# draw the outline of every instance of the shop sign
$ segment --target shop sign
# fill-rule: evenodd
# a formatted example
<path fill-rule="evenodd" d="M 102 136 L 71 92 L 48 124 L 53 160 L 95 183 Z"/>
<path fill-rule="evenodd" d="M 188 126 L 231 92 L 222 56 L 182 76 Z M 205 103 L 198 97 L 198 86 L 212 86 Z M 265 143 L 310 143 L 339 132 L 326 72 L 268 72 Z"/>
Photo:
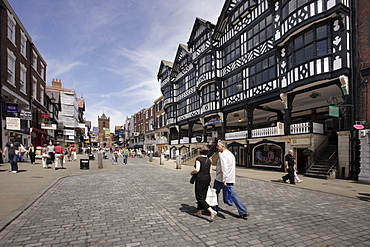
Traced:
<path fill-rule="evenodd" d="M 216 121 L 212 121 L 205 123 L 205 126 L 209 125 L 218 124 L 216 123 L 221 123 L 221 120 L 214 120 Z"/>
<path fill-rule="evenodd" d="M 42 114 L 42 119 L 50 119 L 50 114 Z"/>
<path fill-rule="evenodd" d="M 21 123 L 20 118 L 6 117 L 6 129 L 9 130 L 20 130 L 21 128 Z"/>
<path fill-rule="evenodd" d="M 41 129 L 54 130 L 58 129 L 57 128 L 57 126 L 58 125 L 54 124 L 41 123 Z"/>
<path fill-rule="evenodd" d="M 22 109 L 20 113 L 20 118 L 24 120 L 32 120 L 32 111 L 28 110 L 24 110 Z"/>
<path fill-rule="evenodd" d="M 9 113 L 18 113 L 18 104 L 14 103 L 6 103 L 6 112 Z"/>

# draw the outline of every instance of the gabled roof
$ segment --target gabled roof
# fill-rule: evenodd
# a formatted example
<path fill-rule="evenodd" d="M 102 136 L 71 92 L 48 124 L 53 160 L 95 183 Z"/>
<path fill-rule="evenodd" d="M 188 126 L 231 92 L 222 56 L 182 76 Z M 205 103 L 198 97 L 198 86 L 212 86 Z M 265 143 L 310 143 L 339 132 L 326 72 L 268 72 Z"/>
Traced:
<path fill-rule="evenodd" d="M 213 29 L 215 28 L 215 25 L 209 21 L 207 21 L 203 19 L 197 17 L 195 21 L 189 38 L 188 43 L 189 48 L 192 48 L 193 41 L 195 37 L 197 31 L 200 25 L 202 25 L 206 27 L 206 28 Z"/>
<path fill-rule="evenodd" d="M 191 53 L 186 45 L 180 44 L 179 44 L 174 61 L 172 68 L 172 72 L 178 73 L 179 72 L 178 63 L 184 56 L 191 56 Z"/>
<path fill-rule="evenodd" d="M 173 66 L 173 63 L 169 61 L 163 60 L 162 59 L 160 65 L 157 76 L 157 80 L 159 80 L 159 77 L 163 68 L 168 68 L 166 69 L 171 70 Z"/>
<path fill-rule="evenodd" d="M 233 14 L 239 7 L 238 8 L 238 4 L 239 6 L 246 3 L 245 1 L 235 0 L 226 0 L 221 12 L 220 16 L 219 16 L 213 36 L 214 41 L 215 40 L 219 40 L 223 34 L 227 26 L 227 25 L 230 21 L 229 19 Z M 250 2 L 251 5 L 244 11 L 245 13 L 250 11 L 250 10 L 255 8 L 258 4 L 257 5 L 257 0 L 250 0 L 249 4 Z M 254 2 L 254 4 L 251 3 L 252 2 Z"/>

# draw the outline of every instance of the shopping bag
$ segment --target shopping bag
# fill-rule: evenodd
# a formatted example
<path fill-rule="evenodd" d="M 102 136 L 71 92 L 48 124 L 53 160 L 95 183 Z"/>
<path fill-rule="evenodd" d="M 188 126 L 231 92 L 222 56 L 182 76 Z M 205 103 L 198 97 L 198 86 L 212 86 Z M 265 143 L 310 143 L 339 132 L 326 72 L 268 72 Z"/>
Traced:
<path fill-rule="evenodd" d="M 227 185 L 225 186 L 223 186 L 223 199 L 224 203 L 230 206 L 233 206 L 232 193 L 232 191 L 231 186 Z"/>
<path fill-rule="evenodd" d="M 218 204 L 217 195 L 216 193 L 216 189 L 214 189 L 209 186 L 207 191 L 206 200 L 206 201 L 209 205 L 210 206 L 217 206 Z"/>

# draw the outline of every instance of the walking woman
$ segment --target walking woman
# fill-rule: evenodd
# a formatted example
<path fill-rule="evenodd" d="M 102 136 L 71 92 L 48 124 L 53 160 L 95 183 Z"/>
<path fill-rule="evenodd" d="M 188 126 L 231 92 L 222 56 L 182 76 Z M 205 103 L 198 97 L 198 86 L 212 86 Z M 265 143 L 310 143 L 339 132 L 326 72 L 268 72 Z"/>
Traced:
<path fill-rule="evenodd" d="M 27 151 L 30 158 L 31 164 L 35 164 L 35 160 L 36 152 L 35 154 L 36 150 L 32 143 L 31 143 Z"/>
<path fill-rule="evenodd" d="M 197 207 L 198 211 L 194 215 L 201 215 L 203 210 L 208 210 L 211 216 L 211 222 L 216 217 L 217 212 L 212 209 L 206 201 L 207 191 L 211 181 L 211 162 L 207 156 L 209 150 L 207 146 L 203 145 L 199 149 L 199 157 L 196 158 L 196 161 L 194 167 L 196 168 L 189 174 L 192 175 L 196 174 L 195 187 L 195 195 L 197 202 L 198 206 Z"/>

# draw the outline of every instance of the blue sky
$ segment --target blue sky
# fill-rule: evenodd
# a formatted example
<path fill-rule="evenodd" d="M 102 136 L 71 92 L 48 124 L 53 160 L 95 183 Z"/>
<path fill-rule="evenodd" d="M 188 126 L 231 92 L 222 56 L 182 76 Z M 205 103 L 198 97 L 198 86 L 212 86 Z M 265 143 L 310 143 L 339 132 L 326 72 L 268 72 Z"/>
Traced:
<path fill-rule="evenodd" d="M 97 126 L 97 118 L 104 112 L 111 120 L 111 130 L 117 125 L 123 125 L 126 117 L 152 105 L 154 100 L 161 96 L 160 87 L 156 77 L 161 60 L 173 61 L 179 44 L 186 45 L 197 16 L 215 24 L 223 6 L 225 0 L 70 0 L 8 0 L 30 35 L 35 45 L 47 63 L 47 85 L 51 85 L 52 79 L 61 79 L 64 88 L 73 89 L 77 92 L 78 97 L 84 97 L 86 104 L 85 119 L 92 121 L 93 126 Z"/>

